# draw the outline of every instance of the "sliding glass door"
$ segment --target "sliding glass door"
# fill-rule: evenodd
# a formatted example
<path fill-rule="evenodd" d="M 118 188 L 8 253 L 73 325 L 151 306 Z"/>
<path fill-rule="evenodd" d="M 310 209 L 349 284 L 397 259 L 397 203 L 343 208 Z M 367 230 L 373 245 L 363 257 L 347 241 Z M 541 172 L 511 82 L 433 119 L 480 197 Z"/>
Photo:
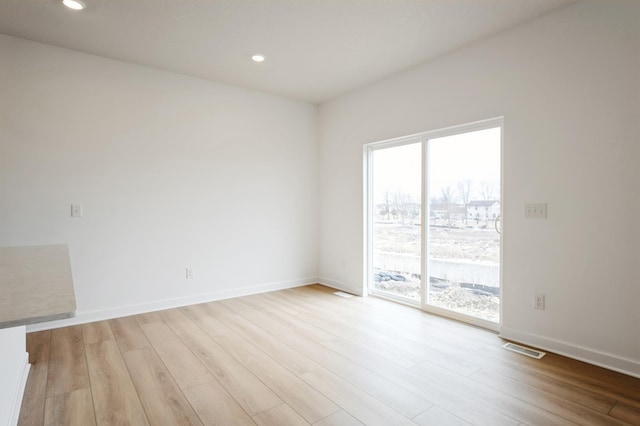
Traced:
<path fill-rule="evenodd" d="M 500 320 L 501 196 L 501 157 L 502 123 L 500 119 L 483 122 L 371 145 L 367 146 L 368 241 L 367 248 L 369 289 L 371 293 L 418 306 L 426 310 L 494 329 Z"/>
<path fill-rule="evenodd" d="M 384 148 L 373 150 L 370 157 L 372 190 L 371 221 L 372 229 L 371 274 L 373 290 L 382 295 L 418 305 L 421 299 L 421 262 L 422 240 L 421 236 L 422 144 L 419 140 L 408 139 Z"/>

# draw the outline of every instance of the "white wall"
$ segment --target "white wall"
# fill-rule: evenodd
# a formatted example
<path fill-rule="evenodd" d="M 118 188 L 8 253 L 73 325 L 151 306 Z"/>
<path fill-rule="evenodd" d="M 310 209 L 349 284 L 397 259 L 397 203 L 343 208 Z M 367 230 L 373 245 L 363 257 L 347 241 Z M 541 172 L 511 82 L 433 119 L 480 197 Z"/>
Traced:
<path fill-rule="evenodd" d="M 26 335 L 25 326 L 19 326 L 0 330 L 0 425 L 7 425 L 14 426 L 17 422 L 22 398 L 29 368 L 28 359 L 28 355 L 25 348 L 26 344 Z"/>
<path fill-rule="evenodd" d="M 360 294 L 363 288 L 363 261 L 362 144 L 504 115 L 504 216 L 503 335 L 640 376 L 640 224 L 637 213 L 640 209 L 640 42 L 640 2 L 616 0 L 579 2 L 528 24 L 474 44 L 326 104 L 320 107 L 320 255 L 319 272 L 322 281 Z M 525 202 L 548 202 L 548 220 L 524 220 Z M 534 292 L 547 293 L 547 310 L 538 312 L 531 307 Z"/>
<path fill-rule="evenodd" d="M 504 183 L 504 335 L 640 375 L 640 267 L 640 223 L 635 212 L 640 211 L 640 119 L 639 4 L 633 0 L 579 2 L 529 24 L 472 45 L 321 106 L 318 127 L 316 106 L 0 35 L 0 245 L 69 243 L 80 317 L 85 320 L 311 282 L 320 274 L 323 282 L 358 293 L 363 289 L 362 210 L 362 147 L 365 143 L 498 116 L 505 116 Z M 549 218 L 544 222 L 523 219 L 524 202 L 549 202 Z M 534 291 L 547 293 L 547 310 L 538 312 L 530 308 Z M 68 207 L 73 201 L 84 204 L 84 218 L 71 220 Z M 194 266 L 197 279 L 185 281 L 184 267 Z M 320 201 L 317 197 L 318 160 L 320 165 Z"/>
<path fill-rule="evenodd" d="M 1 35 L 0 43 L 0 246 L 69 243 L 80 320 L 92 319 L 161 307 L 315 282 L 317 274 L 317 106 Z M 84 218 L 70 219 L 70 203 L 83 203 Z M 195 267 L 195 280 L 185 281 L 185 266 Z"/>

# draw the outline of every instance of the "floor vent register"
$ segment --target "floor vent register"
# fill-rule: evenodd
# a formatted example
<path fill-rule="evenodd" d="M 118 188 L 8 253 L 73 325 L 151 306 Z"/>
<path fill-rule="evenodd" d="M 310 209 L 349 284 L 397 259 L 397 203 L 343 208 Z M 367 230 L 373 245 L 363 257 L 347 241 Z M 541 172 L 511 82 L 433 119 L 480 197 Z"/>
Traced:
<path fill-rule="evenodd" d="M 512 343 L 507 343 L 502 347 L 508 350 L 528 356 L 533 358 L 540 359 L 546 355 L 546 353 L 530 348 L 522 346 Z"/>

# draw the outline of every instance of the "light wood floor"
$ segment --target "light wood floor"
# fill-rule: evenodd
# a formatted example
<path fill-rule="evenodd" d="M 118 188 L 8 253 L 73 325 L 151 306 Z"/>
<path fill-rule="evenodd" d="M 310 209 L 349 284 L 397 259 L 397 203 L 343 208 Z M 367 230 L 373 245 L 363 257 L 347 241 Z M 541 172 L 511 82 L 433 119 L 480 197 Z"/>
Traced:
<path fill-rule="evenodd" d="M 32 365 L 20 418 L 20 425 L 62 424 L 67 425 L 179 425 L 183 424 L 226 425 L 428 425 L 597 425 L 640 424 L 640 380 L 551 354 L 539 361 L 501 349 L 502 341 L 494 334 L 372 297 L 344 299 L 331 294 L 332 290 L 319 286 L 311 286 L 29 334 L 27 340 Z"/>

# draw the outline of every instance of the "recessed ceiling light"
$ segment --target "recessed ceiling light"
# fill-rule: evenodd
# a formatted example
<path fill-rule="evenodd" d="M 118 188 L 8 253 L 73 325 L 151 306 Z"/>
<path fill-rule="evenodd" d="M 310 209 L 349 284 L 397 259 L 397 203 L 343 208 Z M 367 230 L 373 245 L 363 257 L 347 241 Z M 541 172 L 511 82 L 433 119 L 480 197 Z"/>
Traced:
<path fill-rule="evenodd" d="M 255 62 L 263 62 L 265 59 L 266 58 L 262 55 L 258 54 L 252 56 L 252 60 Z"/>
<path fill-rule="evenodd" d="M 82 10 L 86 8 L 86 5 L 80 0 L 62 0 L 62 3 L 67 7 L 74 10 Z"/>

